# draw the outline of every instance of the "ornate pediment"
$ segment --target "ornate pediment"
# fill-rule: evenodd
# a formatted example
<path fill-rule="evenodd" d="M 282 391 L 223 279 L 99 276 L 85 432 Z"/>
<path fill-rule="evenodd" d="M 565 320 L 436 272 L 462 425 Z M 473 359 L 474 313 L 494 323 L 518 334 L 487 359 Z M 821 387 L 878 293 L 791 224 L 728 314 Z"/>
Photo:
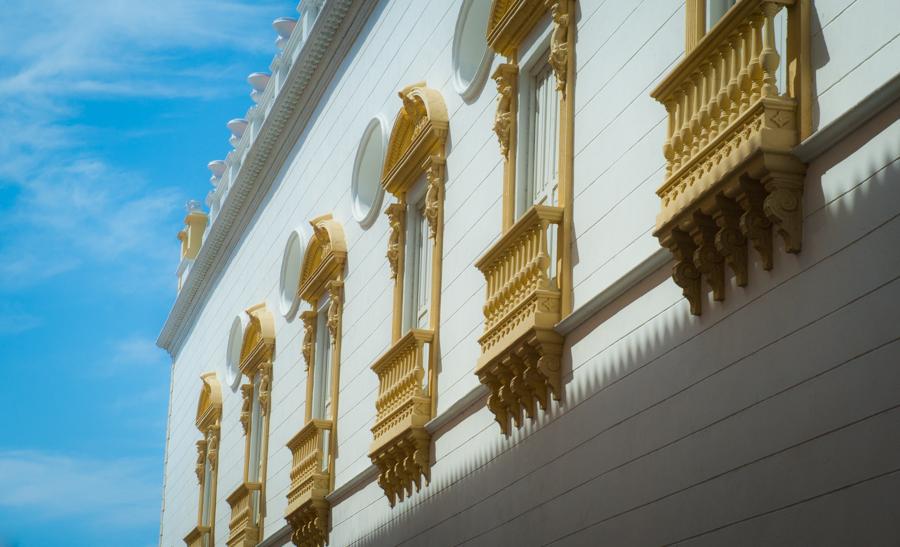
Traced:
<path fill-rule="evenodd" d="M 549 9 L 546 0 L 494 0 L 491 8 L 486 37 L 489 45 L 495 52 L 508 57 L 513 57 L 520 44 Z"/>
<path fill-rule="evenodd" d="M 246 310 L 250 321 L 244 332 L 240 357 L 240 368 L 242 373 L 251 377 L 256 369 L 263 360 L 272 358 L 275 342 L 274 320 L 265 303 L 260 303 Z"/>
<path fill-rule="evenodd" d="M 430 156 L 444 157 L 445 144 L 449 125 L 447 109 L 440 92 L 426 86 L 425 82 L 419 82 L 405 88 L 398 93 L 404 104 L 396 116 L 392 130 L 382 174 L 382 186 L 389 192 L 399 197 L 403 195 L 416 181 L 423 171 L 423 165 Z"/>
<path fill-rule="evenodd" d="M 301 298 L 310 302 L 315 302 L 324 292 L 329 281 L 335 279 L 343 270 L 347 254 L 347 244 L 342 225 L 329 214 L 325 214 L 310 221 L 313 229 L 313 235 L 307 248 L 303 259 L 298 290 Z"/>
<path fill-rule="evenodd" d="M 201 431 L 205 431 L 212 425 L 218 423 L 221 417 L 222 407 L 222 403 L 221 388 L 216 376 L 216 372 L 208 372 L 201 375 L 202 385 L 198 405 L 195 422 L 197 426 Z"/>

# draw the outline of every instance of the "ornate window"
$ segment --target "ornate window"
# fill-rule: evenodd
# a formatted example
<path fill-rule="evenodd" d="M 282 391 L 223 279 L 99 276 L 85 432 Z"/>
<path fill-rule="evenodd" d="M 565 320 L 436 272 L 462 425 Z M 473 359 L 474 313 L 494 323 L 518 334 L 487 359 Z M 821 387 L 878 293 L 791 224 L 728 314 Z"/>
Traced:
<path fill-rule="evenodd" d="M 214 534 L 216 489 L 222 405 L 221 387 L 214 372 L 207 372 L 201 376 L 202 383 L 195 423 L 202 436 L 197 443 L 197 461 L 195 470 L 199 484 L 199 496 L 197 526 L 185 536 L 184 541 L 188 547 L 214 547 Z"/>
<path fill-rule="evenodd" d="M 263 302 L 246 310 L 249 320 L 243 334 L 239 364 L 241 373 L 248 381 L 240 386 L 243 401 L 240 416 L 240 420 L 245 436 L 244 478 L 241 484 L 227 499 L 231 509 L 230 532 L 228 543 L 229 547 L 239 546 L 244 547 L 255 546 L 262 537 L 265 512 L 265 485 L 267 462 L 269 418 L 273 360 L 275 348 L 274 322 L 271 314 Z"/>
<path fill-rule="evenodd" d="M 672 275 L 690 304 L 691 314 L 700 315 L 705 297 L 700 284 L 704 278 L 717 302 L 725 298 L 726 264 L 733 273 L 738 287 L 748 283 L 748 243 L 757 251 L 761 265 L 766 270 L 773 268 L 772 228 L 782 237 L 786 253 L 799 253 L 801 246 L 802 216 L 801 203 L 806 166 L 792 155 L 792 148 L 809 133 L 809 4 L 807 0 L 740 0 L 735 3 L 693 0 L 687 2 L 686 56 L 651 94 L 666 107 L 669 115 L 664 155 L 667 161 L 666 180 L 657 191 L 662 203 L 654 234 L 676 259 Z M 786 13 L 787 31 L 783 46 L 778 39 L 777 21 Z M 718 20 L 706 33 L 707 8 L 714 9 Z"/>
<path fill-rule="evenodd" d="M 571 312 L 571 219 L 573 188 L 574 58 L 575 0 L 493 0 L 486 38 L 491 48 L 506 59 L 493 74 L 499 94 L 494 126 L 504 160 L 503 234 L 476 264 L 486 278 L 485 329 L 479 340 L 482 352 L 475 369 L 479 379 L 492 390 L 487 403 L 505 435 L 510 433 L 512 424 L 521 427 L 524 417 L 536 418 L 538 405 L 546 410 L 550 395 L 559 400 L 562 393 L 559 362 L 563 338 L 552 329 L 561 317 Z"/>
<path fill-rule="evenodd" d="M 440 315 L 440 300 L 443 235 L 443 199 L 445 168 L 445 145 L 449 122 L 446 107 L 439 92 L 422 82 L 407 87 L 399 92 L 403 106 L 395 119 L 382 176 L 382 186 L 397 199 L 386 210 L 391 228 L 387 254 L 394 282 L 393 300 L 392 347 L 370 367 L 379 377 L 376 422 L 372 430 L 374 438 L 369 455 L 380 471 L 379 482 L 392 505 L 420 487 L 422 478 L 429 479 L 431 438 L 423 425 L 432 418 L 437 355 L 432 350 L 436 345 Z"/>
<path fill-rule="evenodd" d="M 299 276 L 298 296 L 311 305 L 309 309 L 300 314 L 305 328 L 302 349 L 307 375 L 307 387 L 304 426 L 287 444 L 292 453 L 291 484 L 287 497 L 286 519 L 293 530 L 292 539 L 296 545 L 321 546 L 327 544 L 330 515 L 330 505 L 324 497 L 333 489 L 334 481 L 333 471 L 336 442 L 337 399 L 339 391 L 339 380 L 343 301 L 343 283 L 347 252 L 347 245 L 343 229 L 340 223 L 327 214 L 312 220 L 313 235 L 304 254 Z"/>

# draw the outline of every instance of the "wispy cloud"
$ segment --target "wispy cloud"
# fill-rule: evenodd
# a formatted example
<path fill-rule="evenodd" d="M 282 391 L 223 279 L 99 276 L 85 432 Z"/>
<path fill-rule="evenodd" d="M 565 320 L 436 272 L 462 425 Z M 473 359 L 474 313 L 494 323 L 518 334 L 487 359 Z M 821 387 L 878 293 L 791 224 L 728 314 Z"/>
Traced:
<path fill-rule="evenodd" d="M 9 335 L 20 334 L 40 326 L 42 322 L 40 318 L 30 314 L 25 313 L 5 312 L 0 311 L 0 336 Z"/>
<path fill-rule="evenodd" d="M 124 339 L 116 341 L 113 345 L 112 360 L 114 364 L 127 366 L 158 365 L 162 366 L 166 361 L 166 355 L 160 348 L 156 347 L 155 342 L 148 338 L 139 335 L 135 335 Z"/>
<path fill-rule="evenodd" d="M 236 72 L 233 64 L 221 61 L 223 52 L 274 52 L 274 33 L 267 29 L 271 3 L 231 0 L 128 2 L 101 0 L 74 3 L 62 0 L 11 3 L 0 16 L 0 118 L 0 187 L 15 187 L 10 199 L 0 199 L 0 290 L 13 290 L 37 284 L 89 262 L 108 263 L 137 254 L 144 270 L 160 273 L 152 280 L 145 274 L 140 283 L 156 285 L 171 281 L 173 226 L 160 224 L 188 197 L 171 187 L 154 185 L 137 173 L 96 152 L 89 143 L 122 136 L 104 136 L 81 119 L 80 100 L 191 97 L 208 100 L 222 93 L 249 92 L 241 74 L 229 74 L 230 85 L 222 85 L 223 73 Z M 121 276 L 111 286 L 127 285 L 127 276 Z"/>
<path fill-rule="evenodd" d="M 62 518 L 80 517 L 89 527 L 125 528 L 156 522 L 158 515 L 160 486 L 153 470 L 159 463 L 132 459 L 99 460 L 30 450 L 0 451 L 0 506 L 6 513 L 15 512 L 28 516 L 28 520 L 36 520 L 50 523 Z"/>

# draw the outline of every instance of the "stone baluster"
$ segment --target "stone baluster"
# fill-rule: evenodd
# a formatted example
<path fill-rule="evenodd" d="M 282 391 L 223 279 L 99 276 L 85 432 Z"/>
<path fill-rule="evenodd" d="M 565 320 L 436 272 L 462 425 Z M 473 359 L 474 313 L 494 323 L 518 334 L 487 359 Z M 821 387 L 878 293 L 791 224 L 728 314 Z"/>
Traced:
<path fill-rule="evenodd" d="M 778 95 L 776 76 L 776 72 L 780 63 L 780 57 L 775 47 L 774 18 L 779 8 L 777 4 L 769 2 L 763 4 L 764 22 L 763 47 L 760 56 L 760 61 L 763 71 L 762 97 L 773 97 Z"/>

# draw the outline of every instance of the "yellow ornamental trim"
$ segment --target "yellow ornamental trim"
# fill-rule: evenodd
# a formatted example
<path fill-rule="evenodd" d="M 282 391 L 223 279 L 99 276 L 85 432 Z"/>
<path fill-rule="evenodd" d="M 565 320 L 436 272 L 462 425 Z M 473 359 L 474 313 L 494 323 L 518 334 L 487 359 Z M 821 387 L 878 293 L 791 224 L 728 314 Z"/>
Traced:
<path fill-rule="evenodd" d="M 333 429 L 333 422 L 329 420 L 311 420 L 286 444 L 292 453 L 291 484 L 288 494 L 288 506 L 285 512 L 285 516 L 292 529 L 292 540 L 295 545 L 318 547 L 325 545 L 328 537 L 328 524 L 330 513 L 330 505 L 325 497 L 330 491 L 331 480 L 328 454 L 330 445 L 329 435 Z"/>
<path fill-rule="evenodd" d="M 231 518 L 229 524 L 229 536 L 227 542 L 228 547 L 255 547 L 259 540 L 259 530 L 253 523 L 251 496 L 261 494 L 261 484 L 244 482 L 233 492 L 228 496 L 227 501 L 231 509 Z"/>
<path fill-rule="evenodd" d="M 545 0 L 493 0 L 486 36 L 489 45 L 495 52 L 508 57 L 514 57 L 519 45 L 527 36 L 548 10 Z"/>
<path fill-rule="evenodd" d="M 218 424 L 221 418 L 222 406 L 222 402 L 221 387 L 215 372 L 205 372 L 201 377 L 202 384 L 195 421 L 197 428 L 204 431 L 214 424 Z"/>
<path fill-rule="evenodd" d="M 250 320 L 244 332 L 240 357 L 240 371 L 249 377 L 253 376 L 256 370 L 263 361 L 271 361 L 275 345 L 275 337 L 274 320 L 265 303 L 259 303 L 246 310 Z"/>
<path fill-rule="evenodd" d="M 550 277 L 551 257 L 548 245 L 551 230 L 557 230 L 565 212 L 559 207 L 535 205 L 493 246 L 475 263 L 486 279 L 487 292 L 484 308 L 484 332 L 479 339 L 482 352 L 475 371 L 480 381 L 491 390 L 488 405 L 504 434 L 509 435 L 511 422 L 517 427 L 523 426 L 523 417 L 536 419 L 538 407 L 547 410 L 551 393 L 557 400 L 562 396 L 560 357 L 563 338 L 552 329 L 560 319 L 560 291 L 555 280 Z"/>
<path fill-rule="evenodd" d="M 309 302 L 314 302 L 324 293 L 328 282 L 343 273 L 347 255 L 347 242 L 342 225 L 329 214 L 325 214 L 314 219 L 310 223 L 313 229 L 313 235 L 305 252 L 301 267 L 301 272 L 298 290 L 300 297 Z"/>
<path fill-rule="evenodd" d="M 399 92 L 403 105 L 395 119 L 388 145 L 382 176 L 382 186 L 393 195 L 400 197 L 415 183 L 422 171 L 422 165 L 431 156 L 444 157 L 449 118 L 445 103 L 439 91 L 426 86 L 424 81 L 406 87 Z"/>
<path fill-rule="evenodd" d="M 423 426 L 432 418 L 431 398 L 424 382 L 427 377 L 425 345 L 430 347 L 434 339 L 434 331 L 422 329 L 411 329 L 371 366 L 379 380 L 379 389 L 376 401 L 376 422 L 372 429 L 373 441 L 369 457 L 379 469 L 379 482 L 392 505 L 421 488 L 421 477 L 430 478 L 429 464 L 430 435 Z"/>
<path fill-rule="evenodd" d="M 704 36 L 651 94 L 669 111 L 667 137 L 663 151 L 667 162 L 665 183 L 657 190 L 662 206 L 656 220 L 655 236 L 674 256 L 673 280 L 681 287 L 694 315 L 700 315 L 705 296 L 700 282 L 705 281 L 717 302 L 725 299 L 726 265 L 734 274 L 738 286 L 748 283 L 748 243 L 758 252 L 764 269 L 773 268 L 772 229 L 782 237 L 785 252 L 798 253 L 802 245 L 802 195 L 806 166 L 791 154 L 801 138 L 808 76 L 808 53 L 804 48 L 801 10 L 809 10 L 805 0 L 741 0 Z M 775 39 L 775 16 L 787 6 L 788 12 L 788 48 L 779 53 Z M 783 58 L 795 75 L 779 89 L 776 74 Z"/>

